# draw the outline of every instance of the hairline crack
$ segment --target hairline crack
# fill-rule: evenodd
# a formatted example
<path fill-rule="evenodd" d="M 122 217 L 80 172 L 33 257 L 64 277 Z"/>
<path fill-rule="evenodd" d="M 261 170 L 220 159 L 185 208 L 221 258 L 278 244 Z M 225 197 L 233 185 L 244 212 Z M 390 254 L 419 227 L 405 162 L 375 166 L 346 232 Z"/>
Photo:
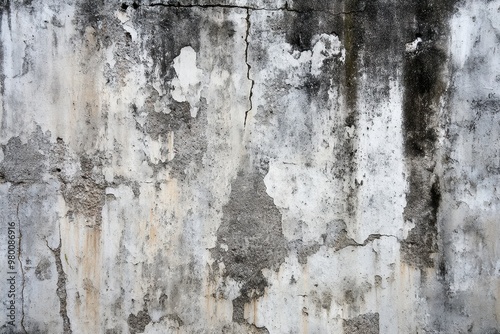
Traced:
<path fill-rule="evenodd" d="M 271 8 L 252 6 L 245 6 L 226 4 L 182 4 L 178 2 L 174 3 L 158 3 L 142 4 L 138 4 L 138 7 L 157 7 L 180 8 L 220 8 L 239 9 L 259 11 L 284 11 L 297 13 L 301 14 L 314 13 L 328 13 L 332 15 L 346 15 L 360 13 L 364 12 L 364 9 L 358 10 L 345 11 L 335 12 L 330 10 L 322 9 L 314 9 L 302 10 L 291 8 L 286 4 L 282 7 L 277 7 Z"/>

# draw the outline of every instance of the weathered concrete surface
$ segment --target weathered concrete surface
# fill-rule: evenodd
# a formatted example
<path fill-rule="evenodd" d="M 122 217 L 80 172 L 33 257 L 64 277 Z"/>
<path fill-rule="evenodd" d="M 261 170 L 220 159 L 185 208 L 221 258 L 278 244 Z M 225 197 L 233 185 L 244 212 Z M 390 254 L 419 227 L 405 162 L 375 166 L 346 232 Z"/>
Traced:
<path fill-rule="evenodd" d="M 0 333 L 500 333 L 500 84 L 500 1 L 415 0 L 392 2 L 380 0 L 308 1 L 229 0 L 213 1 L 7 1 L 1 1 L 0 90 L 0 194 L 2 303 L 4 311 L 14 299 L 17 314 L 13 324 L 2 311 Z M 15 224 L 15 299 L 7 295 L 8 223 Z"/>

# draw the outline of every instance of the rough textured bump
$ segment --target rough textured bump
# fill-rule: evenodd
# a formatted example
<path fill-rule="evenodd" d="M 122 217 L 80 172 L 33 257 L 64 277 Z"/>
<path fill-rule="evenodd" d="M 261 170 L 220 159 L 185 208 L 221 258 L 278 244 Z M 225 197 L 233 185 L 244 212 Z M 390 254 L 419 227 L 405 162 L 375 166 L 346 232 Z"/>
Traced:
<path fill-rule="evenodd" d="M 379 334 L 379 313 L 374 314 L 363 314 L 351 319 L 346 320 L 344 324 L 344 330 L 346 333 L 361 334 L 361 333 L 366 334 Z"/>

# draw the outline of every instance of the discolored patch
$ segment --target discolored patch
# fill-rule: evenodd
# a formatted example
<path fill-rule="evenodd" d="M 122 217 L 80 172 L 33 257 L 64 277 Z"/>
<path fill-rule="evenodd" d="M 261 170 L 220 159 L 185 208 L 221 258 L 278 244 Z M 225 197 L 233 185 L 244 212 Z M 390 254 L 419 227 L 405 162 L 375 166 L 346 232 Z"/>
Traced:
<path fill-rule="evenodd" d="M 147 51 L 151 57 L 153 62 L 152 67 L 146 71 L 146 76 L 153 81 L 159 80 L 167 91 L 171 88 L 169 84 L 176 75 L 175 69 L 172 67 L 174 58 L 178 56 L 182 48 L 190 46 L 198 53 L 200 46 L 200 27 L 203 23 L 205 28 L 210 30 L 211 23 L 207 22 L 207 17 L 203 15 L 203 11 L 197 8 L 189 8 L 158 6 L 141 6 L 132 19 L 135 25 L 142 27 L 144 31 L 148 31 L 147 40 L 143 46 Z"/>
<path fill-rule="evenodd" d="M 16 184 L 36 182 L 41 180 L 42 175 L 46 168 L 46 157 L 39 149 L 39 144 L 37 137 L 23 144 L 20 138 L 16 137 L 12 137 L 2 148 L 4 153 L 4 158 L 0 165 L 0 173 L 2 176 L 3 181 Z"/>
<path fill-rule="evenodd" d="M 277 269 L 284 261 L 287 251 L 287 244 L 282 232 L 281 215 L 274 203 L 272 198 L 267 194 L 262 175 L 256 172 L 239 172 L 237 177 L 233 182 L 229 201 L 223 208 L 223 214 L 222 223 L 217 232 L 217 247 L 213 248 L 211 252 L 217 263 L 223 263 L 225 268 L 224 275 L 232 278 L 242 284 L 240 291 L 241 295 L 233 301 L 233 322 L 244 323 L 244 305 L 254 299 L 258 298 L 264 294 L 264 289 L 269 285 L 261 271 L 266 268 Z M 221 245 L 227 246 L 226 252 Z"/>
<path fill-rule="evenodd" d="M 415 18 L 413 36 L 407 31 L 406 39 L 418 41 L 415 48 L 406 49 L 403 64 L 403 81 L 404 85 L 403 108 L 403 141 L 407 167 L 409 187 L 406 196 L 407 205 L 404 210 L 404 219 L 415 226 L 408 234 L 407 238 L 401 244 L 403 259 L 408 263 L 421 268 L 434 266 L 433 255 L 438 252 L 438 233 L 437 218 L 440 202 L 440 186 L 439 179 L 435 172 L 436 160 L 435 154 L 439 138 L 441 100 L 445 97 L 447 84 L 445 73 L 448 61 L 446 47 L 447 41 L 446 36 L 449 29 L 447 25 L 447 19 L 452 13 L 456 0 L 441 1 L 433 0 L 425 0 L 407 6 Z"/>
<path fill-rule="evenodd" d="M 80 158 L 81 171 L 77 177 L 68 183 L 63 183 L 62 187 L 63 191 L 63 196 L 70 210 L 70 218 L 75 214 L 80 214 L 94 221 L 89 226 L 100 225 L 102 218 L 101 212 L 105 202 L 106 197 L 105 192 L 106 183 L 100 171 L 101 167 L 100 157 L 97 155 L 91 158 L 85 157 Z"/>
<path fill-rule="evenodd" d="M 131 313 L 128 318 L 127 321 L 128 327 L 129 325 L 129 330 L 131 334 L 142 333 L 144 332 L 145 328 L 151 321 L 152 320 L 147 311 L 143 310 L 141 310 L 135 315 Z"/>
<path fill-rule="evenodd" d="M 156 171 L 167 166 L 170 167 L 170 176 L 182 181 L 187 177 L 195 175 L 194 171 L 202 166 L 202 160 L 207 148 L 206 130 L 207 124 L 207 116 L 206 101 L 202 98 L 200 104 L 201 106 L 195 118 L 191 116 L 189 103 L 185 102 L 178 102 L 174 101 L 169 105 L 170 113 L 156 112 L 151 109 L 148 109 L 143 127 L 136 121 L 136 125 L 153 139 L 158 140 L 168 138 L 171 134 L 173 143 L 173 152 L 168 148 L 162 148 L 162 156 L 166 157 L 170 153 L 171 159 L 166 159 L 157 163 L 150 163 L 151 167 Z M 133 105 L 132 110 L 136 118 L 140 117 L 138 112 Z"/>
<path fill-rule="evenodd" d="M 144 127 L 144 131 L 154 139 L 157 140 L 160 135 L 166 136 L 169 131 L 175 131 L 185 127 L 189 129 L 191 126 L 192 118 L 190 112 L 190 106 L 188 102 L 179 102 L 173 101 L 169 106 L 170 113 L 156 112 L 152 111 L 148 113 Z"/>
<path fill-rule="evenodd" d="M 50 261 L 46 258 L 42 258 L 35 269 L 35 277 L 41 281 L 49 279 L 52 277 L 51 266 L 51 265 Z"/>
<path fill-rule="evenodd" d="M 432 258 L 432 254 L 438 251 L 437 237 L 438 231 L 437 222 L 437 218 L 441 197 L 439 183 L 437 179 L 430 185 L 428 180 L 422 177 L 418 177 L 414 174 L 410 184 L 410 192 L 407 196 L 407 205 L 404 212 L 405 215 L 415 226 L 408 234 L 407 238 L 401 242 L 401 250 L 404 255 L 404 260 L 419 267 L 430 267 L 434 266 L 434 262 Z M 432 177 L 426 174 L 426 178 Z M 414 183 L 419 181 L 419 185 Z"/>

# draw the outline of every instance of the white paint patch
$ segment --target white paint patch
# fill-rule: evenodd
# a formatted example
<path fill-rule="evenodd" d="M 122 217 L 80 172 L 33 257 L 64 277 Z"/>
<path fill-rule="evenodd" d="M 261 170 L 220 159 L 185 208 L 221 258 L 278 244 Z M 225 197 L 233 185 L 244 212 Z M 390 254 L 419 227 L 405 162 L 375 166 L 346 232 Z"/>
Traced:
<path fill-rule="evenodd" d="M 419 46 L 422 42 L 422 39 L 419 37 L 412 42 L 408 43 L 406 43 L 405 47 L 405 51 L 408 52 L 414 52 L 418 50 Z"/>
<path fill-rule="evenodd" d="M 395 81 L 390 83 L 389 95 L 374 106 L 368 103 L 360 102 L 360 112 L 358 129 L 363 129 L 359 135 L 357 183 L 361 184 L 358 188 L 358 208 L 357 219 L 348 226 L 348 234 L 360 244 L 371 234 L 379 234 L 394 235 L 401 238 L 404 233 L 405 226 L 402 217 L 406 203 L 404 194 L 406 189 L 406 181 L 403 176 L 404 168 L 402 126 L 402 113 L 397 111 L 402 110 L 402 89 L 399 83 Z M 360 94 L 361 101 L 369 101 L 370 92 L 361 89 Z"/>
<path fill-rule="evenodd" d="M 191 116 L 196 117 L 198 109 L 196 105 L 200 99 L 201 90 L 200 88 L 202 79 L 203 71 L 197 68 L 197 60 L 196 53 L 192 47 L 189 46 L 182 48 L 179 56 L 174 59 L 173 64 L 177 77 L 172 80 L 172 84 L 175 88 L 172 92 L 172 98 L 179 102 L 189 102 L 191 106 Z"/>

